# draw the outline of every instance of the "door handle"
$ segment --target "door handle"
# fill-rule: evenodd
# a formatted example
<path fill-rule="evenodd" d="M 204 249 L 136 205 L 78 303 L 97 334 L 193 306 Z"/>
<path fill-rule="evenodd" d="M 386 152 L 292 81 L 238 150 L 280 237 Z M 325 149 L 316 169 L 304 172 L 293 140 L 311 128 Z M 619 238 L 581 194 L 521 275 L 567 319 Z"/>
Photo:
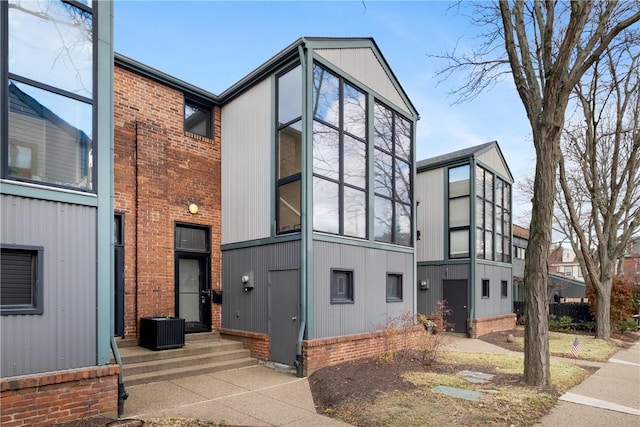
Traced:
<path fill-rule="evenodd" d="M 293 316 L 291 320 L 293 321 L 297 321 L 297 317 L 295 316 Z"/>

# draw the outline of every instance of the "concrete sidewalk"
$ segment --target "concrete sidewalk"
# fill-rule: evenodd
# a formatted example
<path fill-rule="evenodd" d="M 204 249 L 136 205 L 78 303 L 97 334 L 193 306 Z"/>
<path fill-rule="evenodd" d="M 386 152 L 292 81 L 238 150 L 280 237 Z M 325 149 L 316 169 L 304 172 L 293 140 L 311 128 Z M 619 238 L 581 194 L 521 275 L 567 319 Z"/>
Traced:
<path fill-rule="evenodd" d="M 307 378 L 297 378 L 292 371 L 278 370 L 263 364 L 255 366 L 173 380 L 128 387 L 129 397 L 125 403 L 125 410 L 122 418 L 139 419 L 182 417 L 194 418 L 222 424 L 241 426 L 345 426 L 348 425 L 316 413 Z"/>
<path fill-rule="evenodd" d="M 542 418 L 536 426 L 554 427 L 559 426 L 612 426 L 623 427 L 640 425 L 640 343 L 636 343 L 632 348 L 618 352 L 596 372 L 590 376 L 584 381 L 561 396 L 558 403 L 551 413 Z"/>

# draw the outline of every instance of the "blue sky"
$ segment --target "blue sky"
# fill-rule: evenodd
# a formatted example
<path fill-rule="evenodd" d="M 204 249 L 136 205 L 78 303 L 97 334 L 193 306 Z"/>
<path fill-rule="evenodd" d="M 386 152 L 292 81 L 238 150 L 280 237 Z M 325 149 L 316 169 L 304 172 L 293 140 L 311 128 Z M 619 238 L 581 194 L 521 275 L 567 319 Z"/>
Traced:
<path fill-rule="evenodd" d="M 498 141 L 516 182 L 533 174 L 535 154 L 524 109 L 511 81 L 507 79 L 473 101 L 455 105 L 447 93 L 462 81 L 462 74 L 441 83 L 435 73 L 441 64 L 427 54 L 437 54 L 453 48 L 464 49 L 474 45 L 477 28 L 469 26 L 468 18 L 449 8 L 455 3 L 442 1 L 256 1 L 140 1 L 116 0 L 114 8 L 115 51 L 215 94 L 222 92 L 300 37 L 306 36 L 329 37 L 372 37 L 422 118 L 418 122 L 416 156 L 419 160 L 494 140 Z M 514 222 L 528 227 L 528 205 L 521 202 L 517 193 L 514 197 Z"/>

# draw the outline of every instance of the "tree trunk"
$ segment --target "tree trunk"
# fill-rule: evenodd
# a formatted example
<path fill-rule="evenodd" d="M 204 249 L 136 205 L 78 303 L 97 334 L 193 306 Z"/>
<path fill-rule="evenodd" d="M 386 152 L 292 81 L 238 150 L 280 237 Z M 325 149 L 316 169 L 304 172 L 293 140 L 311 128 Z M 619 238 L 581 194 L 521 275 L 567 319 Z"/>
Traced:
<path fill-rule="evenodd" d="M 602 282 L 599 286 L 594 286 L 597 295 L 596 304 L 596 338 L 599 339 L 610 340 L 611 336 L 610 302 L 611 300 L 611 291 L 612 285 L 610 277 L 608 283 Z"/>

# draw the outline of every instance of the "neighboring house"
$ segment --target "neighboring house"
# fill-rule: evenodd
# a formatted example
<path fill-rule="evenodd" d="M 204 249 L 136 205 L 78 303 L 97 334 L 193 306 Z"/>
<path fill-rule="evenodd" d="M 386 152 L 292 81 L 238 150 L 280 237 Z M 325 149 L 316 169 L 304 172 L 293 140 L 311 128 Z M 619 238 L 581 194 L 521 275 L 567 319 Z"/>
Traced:
<path fill-rule="evenodd" d="M 106 1 L 93 2 L 88 6 L 78 2 L 64 3 L 56 1 L 22 2 L 0 2 L 0 47 L 0 133 L 1 148 L 0 229 L 1 262 L 0 271 L 0 425 L 47 425 L 117 410 L 119 366 L 110 364 L 112 328 L 112 257 L 111 234 L 113 220 L 112 191 L 112 4 Z"/>
<path fill-rule="evenodd" d="M 548 264 L 549 266 L 549 273 L 563 276 L 570 279 L 584 282 L 584 279 L 580 265 L 575 253 L 571 248 L 566 248 L 560 243 L 552 243 L 550 248 Z"/>
<path fill-rule="evenodd" d="M 300 38 L 219 96 L 211 94 L 118 54 L 115 59 L 115 178 L 116 238 L 116 263 L 122 266 L 116 274 L 116 331 L 121 336 L 136 337 L 139 319 L 146 316 L 177 316 L 187 318 L 187 332 L 214 330 L 245 343 L 256 358 L 297 366 L 299 375 L 307 375 L 317 368 L 382 351 L 377 343 L 391 319 L 415 312 L 414 193 L 416 111 L 372 38 Z M 216 301 L 211 300 L 209 290 L 216 292 Z"/>
<path fill-rule="evenodd" d="M 436 311 L 438 301 L 446 300 L 451 313 L 447 320 L 452 325 L 455 331 L 475 337 L 494 331 L 514 327 L 514 317 L 512 313 L 512 205 L 512 187 L 513 179 L 497 142 L 491 142 L 417 162 L 416 196 L 418 204 L 417 225 L 421 238 L 417 243 L 418 312 L 428 315 Z"/>
<path fill-rule="evenodd" d="M 562 275 L 550 273 L 548 281 L 548 296 L 549 302 L 557 302 L 563 298 L 569 298 L 573 299 L 578 298 L 586 298 L 586 286 L 584 281 L 575 280 Z"/>
<path fill-rule="evenodd" d="M 513 279 L 513 301 L 524 301 L 524 279 L 525 259 L 525 255 L 528 244 L 529 236 L 529 230 L 513 223 L 513 255 L 512 259 Z"/>
<path fill-rule="evenodd" d="M 621 274 L 629 279 L 632 284 L 636 286 L 640 286 L 640 238 L 632 238 L 629 242 L 621 263 Z"/>

